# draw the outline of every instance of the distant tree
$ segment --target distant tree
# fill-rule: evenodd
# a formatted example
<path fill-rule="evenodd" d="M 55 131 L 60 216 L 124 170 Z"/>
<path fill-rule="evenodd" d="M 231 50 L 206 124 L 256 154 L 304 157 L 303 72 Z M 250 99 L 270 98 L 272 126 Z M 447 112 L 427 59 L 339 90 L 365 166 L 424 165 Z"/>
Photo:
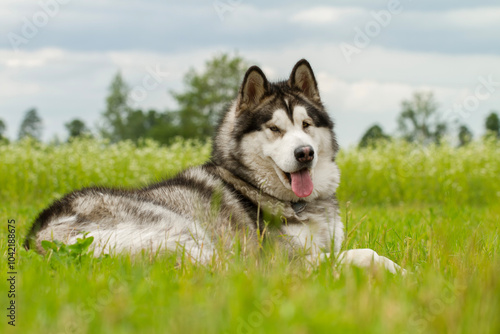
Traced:
<path fill-rule="evenodd" d="M 459 128 L 458 136 L 459 142 L 459 147 L 464 146 L 468 144 L 472 141 L 472 137 L 473 137 L 472 133 L 468 128 L 467 126 L 463 125 L 462 124 Z"/>
<path fill-rule="evenodd" d="M 205 139 L 213 134 L 215 125 L 217 120 L 228 105 L 237 95 L 239 87 L 247 66 L 241 57 L 221 54 L 206 62 L 205 68 L 201 73 L 191 68 L 184 77 L 186 88 L 183 92 L 170 92 L 179 105 L 179 110 L 161 112 L 150 110 L 146 112 L 139 109 L 132 109 L 128 103 L 129 88 L 119 72 L 113 79 L 106 102 L 106 111 L 102 114 L 103 122 L 99 128 L 102 136 L 114 142 L 127 139 L 137 142 L 141 138 L 152 138 L 162 143 L 168 143 L 176 136 L 187 138 Z"/>
<path fill-rule="evenodd" d="M 176 92 L 170 92 L 177 102 L 180 108 L 175 117 L 178 121 L 180 129 L 180 134 L 185 137 L 196 138 L 206 138 L 213 134 L 216 122 L 220 116 L 228 106 L 229 102 L 233 100 L 236 96 L 244 74 L 248 66 L 244 59 L 238 56 L 233 57 L 228 54 L 221 54 L 206 62 L 204 71 L 198 72 L 193 69 L 189 70 L 183 79 L 186 86 L 185 91 L 180 93 Z"/>
<path fill-rule="evenodd" d="M 37 112 L 34 108 L 27 111 L 23 120 L 20 127 L 18 138 L 22 139 L 26 137 L 30 137 L 40 141 L 41 139 L 43 128 L 42 121 Z"/>
<path fill-rule="evenodd" d="M 80 136 L 89 134 L 90 132 L 89 130 L 83 121 L 79 119 L 73 119 L 73 120 L 67 123 L 65 123 L 66 130 L 68 131 L 69 137 L 70 138 L 78 137 Z"/>
<path fill-rule="evenodd" d="M 139 109 L 133 109 L 128 105 L 129 90 L 128 86 L 119 72 L 114 78 L 110 86 L 110 92 L 106 100 L 106 110 L 102 115 L 104 121 L 99 130 L 104 138 L 108 138 L 113 142 L 124 140 L 131 140 L 137 143 L 140 138 L 152 138 L 162 143 L 168 143 L 175 135 L 179 135 L 179 129 L 165 123 L 172 122 L 175 113 L 163 113 L 152 110 L 145 112 Z"/>
<path fill-rule="evenodd" d="M 6 131 L 6 127 L 7 128 L 5 123 L 1 118 L 0 120 L 0 139 L 5 137 L 4 136 L 4 135 Z"/>
<path fill-rule="evenodd" d="M 487 134 L 492 134 L 498 138 L 500 138 L 500 120 L 498 115 L 494 112 L 493 112 L 487 117 L 486 122 L 486 126 Z"/>
<path fill-rule="evenodd" d="M 4 121 L 0 119 L 0 143 L 8 143 L 9 141 L 5 135 L 5 134 L 7 127 Z"/>
<path fill-rule="evenodd" d="M 367 146 L 375 147 L 378 142 L 382 141 L 386 141 L 390 140 L 390 136 L 384 133 L 382 128 L 378 125 L 374 125 L 368 129 L 363 136 L 359 144 L 359 147 L 362 148 L 369 147 Z"/>
<path fill-rule="evenodd" d="M 153 110 L 145 112 L 141 110 L 133 110 L 128 115 L 126 120 L 127 128 L 127 138 L 136 142 L 141 138 L 152 138 L 162 143 L 167 143 L 176 135 L 173 130 L 172 121 L 172 114 L 168 113 L 163 113 Z M 162 129 L 163 133 L 159 136 L 158 129 Z"/>
<path fill-rule="evenodd" d="M 447 125 L 439 119 L 439 114 L 437 111 L 438 105 L 435 100 L 432 92 L 415 92 L 412 100 L 404 100 L 402 103 L 402 110 L 398 120 L 399 130 L 405 140 L 425 145 L 431 143 L 439 144 L 442 137 L 446 132 L 447 128 Z"/>
<path fill-rule="evenodd" d="M 127 124 L 126 120 L 131 112 L 131 108 L 127 104 L 129 89 L 122 77 L 121 73 L 117 73 L 112 82 L 109 89 L 110 92 L 106 100 L 106 109 L 103 114 L 104 124 L 100 127 L 100 131 L 103 137 L 108 138 L 113 142 L 116 142 L 122 140 L 127 139 Z"/>

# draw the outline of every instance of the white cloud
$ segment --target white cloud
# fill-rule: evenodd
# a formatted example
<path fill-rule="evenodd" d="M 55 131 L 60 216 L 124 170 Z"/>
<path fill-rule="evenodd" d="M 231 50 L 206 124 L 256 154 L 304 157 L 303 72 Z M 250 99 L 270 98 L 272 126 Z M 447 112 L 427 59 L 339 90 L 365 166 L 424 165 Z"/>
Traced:
<path fill-rule="evenodd" d="M 289 21 L 294 22 L 309 24 L 318 24 L 318 25 L 330 23 L 338 23 L 342 21 L 347 20 L 354 16 L 358 16 L 366 11 L 361 8 L 353 7 L 337 7 L 323 6 L 303 10 L 293 15 Z"/>
<path fill-rule="evenodd" d="M 460 43 L 462 40 L 466 40 L 467 36 L 461 35 L 460 32 L 466 31 L 478 33 L 482 32 L 483 36 L 493 36 L 500 27 L 500 7 L 481 7 L 479 6 L 475 8 L 449 9 L 445 11 L 421 10 L 405 10 L 403 13 L 405 20 L 400 25 L 410 28 L 413 27 L 418 29 L 412 29 L 411 31 L 426 33 L 432 33 L 439 34 L 446 33 L 455 35 L 456 43 Z"/>
<path fill-rule="evenodd" d="M 500 7 L 481 7 L 478 3 L 476 8 L 450 9 L 442 11 L 438 11 L 430 9 L 426 10 L 415 10 L 411 3 L 401 7 L 402 15 L 410 19 L 412 25 L 416 23 L 418 27 L 451 28 L 471 28 L 486 29 L 500 26 Z M 320 6 L 311 8 L 304 8 L 295 13 L 290 19 L 291 22 L 295 22 L 316 25 L 330 24 L 361 19 L 374 20 L 369 14 L 381 10 L 388 10 L 383 6 L 376 10 L 371 10 L 367 8 L 359 7 Z M 424 26 L 421 22 L 425 22 Z"/>
<path fill-rule="evenodd" d="M 500 28 L 500 7 L 481 7 L 479 8 L 453 10 L 445 13 L 444 20 L 449 23 L 459 28 L 481 28 L 485 29 L 492 28 Z"/>
<path fill-rule="evenodd" d="M 60 49 L 48 49 L 50 48 L 38 51 L 35 56 L 30 52 L 11 52 L 3 50 L 0 50 L 0 64 L 3 64 L 9 68 L 16 69 L 31 68 L 42 67 L 47 65 L 48 63 L 61 61 L 64 57 L 65 52 Z"/>

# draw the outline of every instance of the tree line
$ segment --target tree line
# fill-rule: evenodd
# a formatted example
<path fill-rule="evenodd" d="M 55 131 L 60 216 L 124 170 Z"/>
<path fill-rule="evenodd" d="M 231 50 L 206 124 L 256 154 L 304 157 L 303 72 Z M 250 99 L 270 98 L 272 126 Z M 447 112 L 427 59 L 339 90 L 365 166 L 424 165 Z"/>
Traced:
<path fill-rule="evenodd" d="M 446 135 L 452 136 L 452 127 L 456 127 L 456 140 L 459 146 L 464 146 L 470 143 L 473 139 L 473 135 L 469 128 L 464 124 L 458 124 L 458 120 L 445 119 L 442 113 L 439 112 L 438 105 L 432 92 L 415 92 L 412 99 L 402 101 L 401 106 L 401 111 L 397 119 L 398 128 L 394 137 L 403 139 L 407 141 L 423 145 L 435 144 L 439 146 Z M 373 147 L 383 142 L 392 140 L 393 137 L 383 131 L 380 125 L 376 124 L 368 129 L 362 137 L 358 145 L 360 148 L 369 147 Z M 485 137 L 493 137 L 500 140 L 500 120 L 498 114 L 493 110 L 487 117 L 485 121 Z"/>
<path fill-rule="evenodd" d="M 200 72 L 192 68 L 185 75 L 183 80 L 185 88 L 182 92 L 170 91 L 171 95 L 176 102 L 178 107 L 174 110 L 145 110 L 134 108 L 131 99 L 130 89 L 120 73 L 116 74 L 109 87 L 109 93 L 106 99 L 106 108 L 101 115 L 100 123 L 92 130 L 80 119 L 74 119 L 64 124 L 70 140 L 76 137 L 102 137 L 114 142 L 130 140 L 136 143 L 142 139 L 149 138 L 168 145 L 176 137 L 191 139 L 205 140 L 213 135 L 219 117 L 226 109 L 237 94 L 241 80 L 248 66 L 248 62 L 238 55 L 220 54 L 207 61 L 204 70 Z M 397 133 L 392 136 L 384 132 L 380 125 L 375 124 L 366 131 L 359 143 L 359 147 L 373 147 L 382 142 L 398 138 L 424 145 L 441 143 L 444 137 L 451 134 L 453 122 L 443 118 L 432 92 L 416 92 L 411 99 L 403 101 L 397 121 L 398 127 Z M 18 133 L 18 140 L 28 137 L 41 141 L 43 129 L 42 119 L 34 107 L 26 112 Z M 485 121 L 486 135 L 500 139 L 500 121 L 497 113 L 492 111 Z M 465 124 L 459 124 L 456 136 L 459 147 L 467 144 L 473 140 L 473 134 Z M 6 124 L 0 118 L 0 142 L 9 142 L 5 136 Z"/>
<path fill-rule="evenodd" d="M 117 73 L 112 80 L 106 100 L 106 109 L 102 112 L 100 121 L 92 131 L 81 119 L 74 119 L 65 124 L 69 140 L 76 137 L 98 137 L 105 138 L 113 142 L 125 140 L 130 140 L 136 143 L 145 138 L 153 139 L 163 144 L 169 144 L 177 137 L 205 140 L 213 135 L 219 117 L 226 109 L 237 94 L 242 79 L 249 65 L 243 58 L 237 55 L 220 54 L 207 61 L 203 71 L 197 71 L 193 68 L 186 73 L 183 79 L 185 89 L 181 92 L 169 91 L 178 106 L 175 110 L 145 110 L 134 108 L 129 86 L 122 77 L 121 73 Z M 36 109 L 34 108 L 27 111 L 18 132 L 18 140 L 29 137 L 39 141 L 42 137 L 43 127 L 43 122 Z M 8 140 L 4 136 L 6 128 L 5 123 L 0 120 L 0 135 L 4 142 Z"/>

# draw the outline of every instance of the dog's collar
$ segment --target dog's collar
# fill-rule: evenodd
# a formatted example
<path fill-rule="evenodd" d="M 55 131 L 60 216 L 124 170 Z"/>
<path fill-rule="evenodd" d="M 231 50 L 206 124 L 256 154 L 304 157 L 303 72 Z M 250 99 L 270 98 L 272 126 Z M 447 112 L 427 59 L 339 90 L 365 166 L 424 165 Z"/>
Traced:
<path fill-rule="evenodd" d="M 296 202 L 284 202 L 270 195 L 264 194 L 256 187 L 235 175 L 225 168 L 218 166 L 216 169 L 217 173 L 224 181 L 228 183 L 243 195 L 256 205 L 262 208 L 263 207 L 275 215 L 282 215 L 289 219 L 295 216 L 306 208 L 306 202 L 302 201 Z"/>
<path fill-rule="evenodd" d="M 307 202 L 303 201 L 298 201 L 300 202 L 293 202 L 292 201 L 291 206 L 296 214 L 298 214 L 305 210 L 306 206 L 307 206 Z"/>

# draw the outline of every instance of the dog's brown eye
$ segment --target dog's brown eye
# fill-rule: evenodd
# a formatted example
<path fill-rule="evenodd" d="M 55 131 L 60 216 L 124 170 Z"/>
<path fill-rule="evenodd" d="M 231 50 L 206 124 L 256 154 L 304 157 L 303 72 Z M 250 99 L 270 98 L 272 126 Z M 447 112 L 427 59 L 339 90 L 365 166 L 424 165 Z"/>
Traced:
<path fill-rule="evenodd" d="M 276 126 L 272 126 L 271 128 L 270 126 L 270 130 L 274 132 L 280 132 L 280 129 L 277 127 Z"/>
<path fill-rule="evenodd" d="M 310 125 L 310 124 L 304 121 L 303 123 L 303 127 L 304 129 L 309 127 Z"/>

